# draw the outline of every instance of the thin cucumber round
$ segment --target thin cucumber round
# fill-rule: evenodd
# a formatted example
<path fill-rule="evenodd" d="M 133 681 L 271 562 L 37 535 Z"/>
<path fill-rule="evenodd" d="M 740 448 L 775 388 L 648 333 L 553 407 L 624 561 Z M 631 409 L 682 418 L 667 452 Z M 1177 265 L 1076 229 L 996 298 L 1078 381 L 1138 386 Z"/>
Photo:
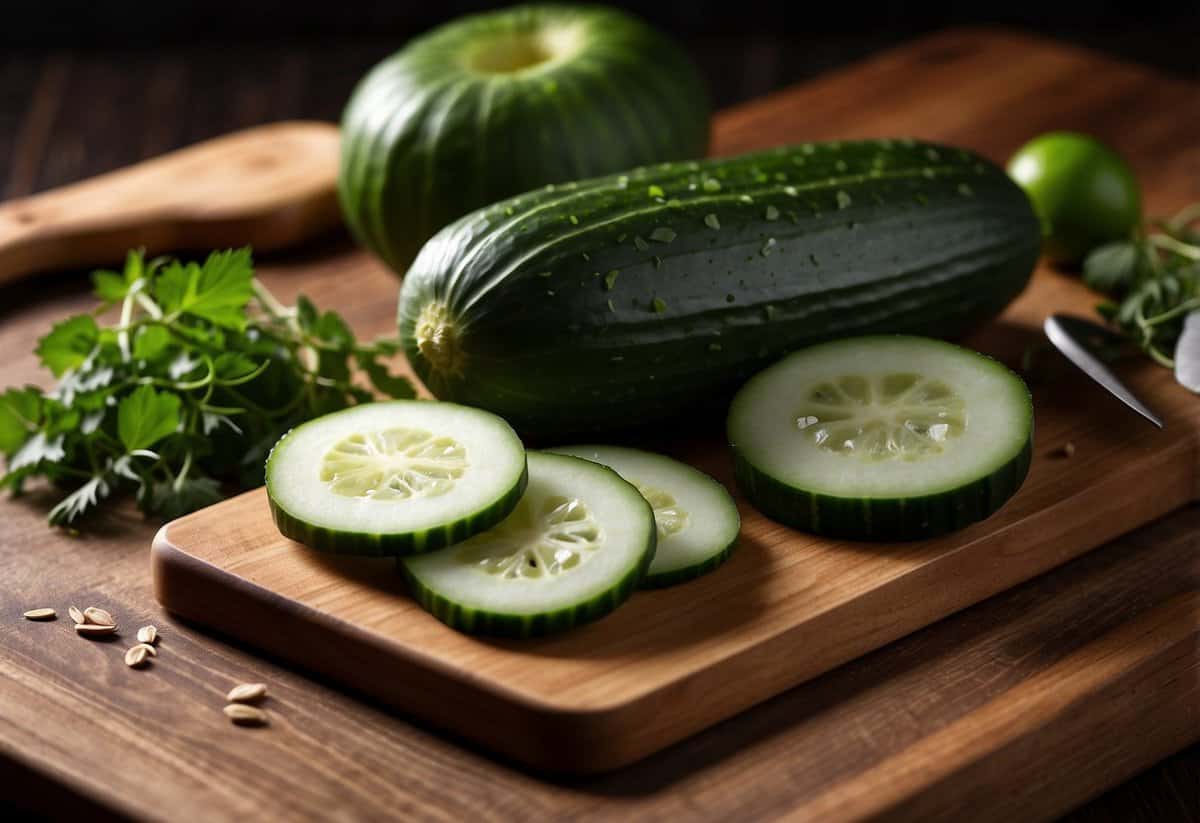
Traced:
<path fill-rule="evenodd" d="M 629 448 L 599 445 L 579 445 L 552 449 L 557 453 L 573 455 L 609 466 L 638 489 L 653 508 L 657 530 L 657 546 L 654 558 L 641 584 L 642 588 L 665 587 L 690 580 L 716 568 L 731 554 L 736 545 L 740 528 L 740 519 L 734 500 L 721 484 L 706 474 L 683 463 L 661 455 Z"/>
<path fill-rule="evenodd" d="M 516 510 L 495 528 L 438 552 L 400 559 L 400 567 L 416 600 L 443 623 L 463 632 L 520 637 L 542 635 L 592 621 L 612 611 L 636 589 L 655 553 L 656 530 L 653 512 L 636 488 L 605 466 L 570 456 L 533 452 L 528 455 L 529 485 Z"/>
<path fill-rule="evenodd" d="M 1018 489 L 1027 474 L 1032 453 L 1033 415 L 1031 397 L 1024 383 L 1005 366 L 983 355 L 941 341 L 909 336 L 872 336 L 821 344 L 791 355 L 752 378 L 733 399 L 726 429 L 734 452 L 737 483 L 750 502 L 770 518 L 805 531 L 835 537 L 884 541 L 922 539 L 958 529 L 994 514 Z"/>
<path fill-rule="evenodd" d="M 401 555 L 430 551 L 460 541 L 497 524 L 515 508 L 527 484 L 526 456 L 521 441 L 503 419 L 484 411 L 448 403 L 404 400 L 361 405 L 317 418 L 293 429 L 277 442 L 266 464 L 266 485 L 273 517 L 282 535 L 323 551 L 369 555 Z"/>

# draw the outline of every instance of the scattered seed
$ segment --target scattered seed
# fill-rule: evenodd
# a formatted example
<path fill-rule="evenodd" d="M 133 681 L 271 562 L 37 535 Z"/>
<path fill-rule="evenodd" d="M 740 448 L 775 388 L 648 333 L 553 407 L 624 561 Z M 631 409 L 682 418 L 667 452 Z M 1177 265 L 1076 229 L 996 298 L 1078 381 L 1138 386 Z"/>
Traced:
<path fill-rule="evenodd" d="M 148 655 L 152 657 L 156 657 L 158 653 L 156 648 L 152 645 L 145 643 L 140 643 L 130 648 L 134 649 L 141 648 L 145 650 Z"/>
<path fill-rule="evenodd" d="M 843 190 L 839 190 L 836 194 L 836 201 L 839 209 L 844 209 L 849 207 L 852 202 L 851 196 Z"/>
<path fill-rule="evenodd" d="M 705 216 L 704 221 L 707 227 L 715 230 L 719 230 L 721 226 L 717 215 L 713 213 L 710 213 Z"/>
<path fill-rule="evenodd" d="M 116 626 L 116 622 L 110 613 L 103 609 L 96 607 L 89 607 L 84 609 L 83 613 L 85 620 L 84 622 L 103 626 Z"/>
<path fill-rule="evenodd" d="M 660 186 L 652 184 L 648 188 L 648 196 L 652 198 L 660 198 L 664 197 L 664 190 Z"/>
<path fill-rule="evenodd" d="M 673 241 L 677 235 L 673 229 L 665 226 L 658 226 L 650 234 L 650 238 L 658 242 L 669 243 Z"/>
<path fill-rule="evenodd" d="M 660 314 L 664 313 L 668 307 L 665 301 L 658 297 L 652 299 L 652 309 L 655 313 Z"/>
<path fill-rule="evenodd" d="M 153 645 L 156 641 L 158 636 L 156 627 L 152 625 L 147 625 L 139 629 L 136 636 L 139 643 Z"/>
<path fill-rule="evenodd" d="M 116 633 L 116 625 L 106 625 L 90 623 L 75 624 L 75 629 L 80 635 L 87 636 L 98 636 L 111 635 Z"/>
<path fill-rule="evenodd" d="M 1071 458 L 1075 454 L 1076 448 L 1073 441 L 1068 441 L 1057 451 L 1057 455 L 1066 458 Z"/>
<path fill-rule="evenodd" d="M 259 700 L 265 696 L 267 692 L 267 686 L 263 683 L 243 683 L 236 686 L 228 692 L 226 699 L 231 703 L 249 703 Z"/>
<path fill-rule="evenodd" d="M 124 656 L 124 661 L 127 666 L 134 668 L 142 665 L 147 661 L 148 655 L 147 650 L 148 646 L 140 644 L 127 650 Z"/>
<path fill-rule="evenodd" d="M 268 724 L 267 715 L 260 709 L 240 703 L 231 703 L 223 708 L 224 713 L 234 724 L 248 726 L 263 726 Z"/>
<path fill-rule="evenodd" d="M 641 237 L 635 234 L 634 240 L 634 244 L 636 248 L 640 251 L 646 251 L 649 247 L 648 243 Z"/>
<path fill-rule="evenodd" d="M 56 618 L 56 611 L 51 608 L 37 608 L 23 612 L 23 617 L 29 620 L 40 621 L 50 620 Z"/>
<path fill-rule="evenodd" d="M 765 211 L 765 219 L 768 221 L 774 221 L 778 219 L 779 215 L 779 210 L 774 206 L 769 205 Z"/>
<path fill-rule="evenodd" d="M 86 623 L 86 618 L 81 610 L 74 606 L 70 606 L 67 612 L 75 624 Z"/>
<path fill-rule="evenodd" d="M 619 275 L 619 270 L 611 270 L 606 274 L 604 279 L 606 290 L 612 290 Z"/>

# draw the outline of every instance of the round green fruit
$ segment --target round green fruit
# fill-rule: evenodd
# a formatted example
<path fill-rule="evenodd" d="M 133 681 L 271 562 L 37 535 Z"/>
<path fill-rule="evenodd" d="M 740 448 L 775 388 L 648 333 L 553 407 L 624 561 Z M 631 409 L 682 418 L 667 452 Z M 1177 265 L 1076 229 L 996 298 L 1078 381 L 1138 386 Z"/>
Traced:
<path fill-rule="evenodd" d="M 703 156 L 708 146 L 710 109 L 705 87 L 695 66 L 674 42 L 623 12 L 601 6 L 523 6 L 461 18 L 418 38 L 371 70 L 354 92 L 343 116 L 339 195 L 345 219 L 358 240 L 402 274 L 423 243 L 441 227 L 477 207 L 547 184 L 590 177 L 650 163 Z"/>
<path fill-rule="evenodd" d="M 1126 238 L 1141 221 L 1141 197 L 1137 182 L 1130 168 L 1119 155 L 1092 137 L 1070 132 L 1053 132 L 1039 136 L 1019 149 L 1009 161 L 1008 172 L 1029 196 L 1042 223 L 1044 254 L 1054 262 L 1077 264 L 1088 252 L 1102 244 Z"/>

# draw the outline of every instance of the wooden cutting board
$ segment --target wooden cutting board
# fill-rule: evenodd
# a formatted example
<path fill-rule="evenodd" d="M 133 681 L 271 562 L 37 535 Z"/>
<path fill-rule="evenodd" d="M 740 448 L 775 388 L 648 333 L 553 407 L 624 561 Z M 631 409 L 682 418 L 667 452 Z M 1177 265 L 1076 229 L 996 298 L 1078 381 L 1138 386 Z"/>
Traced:
<path fill-rule="evenodd" d="M 488 641 L 460 635 L 440 625 L 408 599 L 389 562 L 323 557 L 277 536 L 260 489 L 166 525 L 152 551 L 157 596 L 166 608 L 310 669 L 453 733 L 537 768 L 583 774 L 626 764 L 799 683 L 1070 559 L 1195 498 L 1200 401 L 1176 386 L 1168 372 L 1143 362 L 1128 363 L 1121 374 L 1166 422 L 1164 431 L 1153 430 L 1051 355 L 1042 359 L 1034 389 L 1037 426 L 1034 463 L 1025 487 L 998 516 L 954 536 L 922 543 L 874 545 L 821 540 L 772 524 L 739 500 L 744 522 L 742 545 L 728 563 L 706 578 L 672 589 L 639 594 L 610 617 L 569 634 L 536 641 Z M 1149 211 L 1162 214 L 1200 197 L 1200 144 L 1195 139 L 1200 96 L 1194 86 L 1077 51 L 1033 42 L 1016 52 L 1011 38 L 966 36 L 948 40 L 939 52 L 898 50 L 865 65 L 722 114 L 717 120 L 715 150 L 722 155 L 794 140 L 908 135 L 970 146 L 1002 162 L 1024 139 L 1052 127 L 1094 132 L 1130 158 L 1144 187 Z M 387 330 L 396 286 L 360 253 L 295 266 L 291 288 L 327 294 L 364 333 Z M 1016 366 L 1050 311 L 1089 313 L 1095 300 L 1072 278 L 1041 269 L 1025 296 L 968 343 Z M 661 444 L 733 488 L 727 451 L 716 431 L 706 439 Z M 1197 603 L 1184 597 L 1154 629 L 1170 648 L 1197 636 Z M 996 723 L 990 736 L 1036 734 L 1042 726 L 1036 719 L 1022 724 Z M 1044 692 L 1069 689 L 1072 672 L 1050 669 Z M 972 756 L 966 746 L 944 756 L 939 779 Z M 1101 686 L 1125 669 L 1099 666 L 1088 672 Z M 1057 456 L 1069 441 L 1074 457 Z"/>

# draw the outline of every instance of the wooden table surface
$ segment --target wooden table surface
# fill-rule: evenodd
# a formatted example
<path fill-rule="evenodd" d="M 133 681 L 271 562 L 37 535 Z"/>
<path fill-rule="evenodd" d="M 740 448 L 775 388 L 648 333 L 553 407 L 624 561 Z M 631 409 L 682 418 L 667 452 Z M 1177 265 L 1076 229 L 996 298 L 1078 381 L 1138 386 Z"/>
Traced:
<path fill-rule="evenodd" d="M 130 512 L 110 516 L 83 540 L 47 530 L 44 494 L 0 503 L 0 785 L 0 803 L 27 810 L 161 818 L 331 817 L 349 819 L 392 816 L 450 820 L 558 818 L 587 819 L 762 819 L 793 811 L 816 792 L 814 759 L 827 768 L 868 757 L 892 763 L 916 740 L 937 739 L 944 703 L 978 706 L 1005 689 L 1032 688 L 1030 672 L 1087 659 L 1098 638 L 1129 630 L 1154 635 L 1154 620 L 1200 586 L 1200 509 L 1192 507 L 1013 591 L 1001 595 L 809 683 L 631 768 L 588 781 L 547 782 L 498 762 L 164 616 L 152 599 L 146 551 L 154 527 Z M 111 96 L 119 70 L 83 73 L 57 58 L 23 74 L 0 73 L 0 143 L 13 161 L 7 180 L 9 194 L 27 193 L 70 161 L 81 176 L 203 136 L 155 125 L 126 132 L 136 116 L 111 119 L 108 127 L 127 136 L 93 144 L 78 138 L 122 104 Z M 1016 819 L 1033 809 L 1065 812 L 1148 764 L 1137 729 L 1118 725 L 1109 716 L 1128 690 L 1158 685 L 1163 672 L 1136 671 L 1116 691 L 1064 709 L 1060 720 L 1073 743 L 1049 753 L 1034 744 L 980 760 L 968 791 Z M 0 291 L 0 385 L 39 379 L 31 343 L 54 320 L 91 302 L 75 277 L 64 275 Z M 1193 820 L 1200 811 L 1200 747 L 1192 747 L 1071 814 L 1074 820 Z M 29 624 L 17 617 L 25 607 L 108 606 L 128 627 L 153 621 L 163 632 L 162 655 L 150 672 L 132 672 L 121 664 L 119 646 L 69 638 L 70 623 Z M 293 73 L 280 72 L 215 130 L 304 113 Z M 232 728 L 220 714 L 223 693 L 245 679 L 271 683 L 274 726 L 261 732 Z M 167 63 L 145 75 L 154 104 L 184 118 L 188 74 Z M 1025 787 L 1000 799 L 986 794 L 989 776 L 1002 772 Z M 914 820 L 947 812 L 933 793 L 905 807 Z M 1079 758 L 1103 762 L 1096 779 L 1072 780 L 1071 762 Z M 352 288 L 332 286 L 320 297 L 336 306 L 355 299 Z M 311 257 L 344 247 L 335 239 L 304 251 Z M 83 95 L 102 113 L 62 105 Z M 927 44 L 931 61 L 956 35 Z M 286 289 L 278 268 L 267 276 Z M 1056 597 L 1066 589 L 1084 596 Z"/>

